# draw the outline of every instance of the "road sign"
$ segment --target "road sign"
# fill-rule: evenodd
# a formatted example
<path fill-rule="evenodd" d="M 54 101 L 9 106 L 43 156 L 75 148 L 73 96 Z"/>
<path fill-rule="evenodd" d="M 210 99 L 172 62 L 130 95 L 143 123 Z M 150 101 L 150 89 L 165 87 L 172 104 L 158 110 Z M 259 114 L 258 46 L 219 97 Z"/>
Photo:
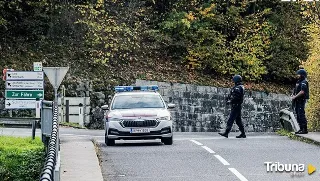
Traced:
<path fill-rule="evenodd" d="M 5 108 L 8 109 L 35 109 L 36 107 L 36 100 L 5 100 Z"/>
<path fill-rule="evenodd" d="M 54 88 L 58 89 L 64 77 L 68 71 L 69 67 L 43 67 L 43 70 L 47 76 L 50 82 Z"/>
<path fill-rule="evenodd" d="M 68 71 L 69 67 L 44 67 L 43 70 L 47 76 L 51 84 L 53 85 L 55 96 L 54 102 L 57 103 L 58 101 L 58 94 L 57 92 L 60 85 L 64 77 Z"/>
<path fill-rule="evenodd" d="M 43 89 L 44 87 L 44 82 L 42 81 L 7 81 L 6 84 L 6 89 Z"/>
<path fill-rule="evenodd" d="M 42 62 L 35 62 L 33 63 L 34 67 L 34 71 L 42 71 L 43 67 L 42 66 Z"/>
<path fill-rule="evenodd" d="M 5 93 L 6 99 L 34 99 L 38 98 L 43 99 L 44 97 L 44 91 L 42 90 L 5 90 Z"/>
<path fill-rule="evenodd" d="M 44 79 L 44 75 L 43 72 L 24 71 L 15 71 L 13 72 L 6 72 L 6 80 L 36 80 L 42 80 Z"/>
<path fill-rule="evenodd" d="M 10 71 L 14 71 L 14 69 L 3 69 L 3 78 L 2 76 L 3 81 L 6 81 L 6 72 Z"/>

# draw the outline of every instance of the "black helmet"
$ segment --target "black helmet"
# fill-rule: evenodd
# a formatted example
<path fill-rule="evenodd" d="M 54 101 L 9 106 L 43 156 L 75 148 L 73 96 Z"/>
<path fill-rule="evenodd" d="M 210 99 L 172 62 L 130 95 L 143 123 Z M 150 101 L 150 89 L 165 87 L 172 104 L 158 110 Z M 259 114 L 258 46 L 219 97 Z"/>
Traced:
<path fill-rule="evenodd" d="M 242 77 L 240 75 L 236 75 L 232 77 L 234 78 L 232 79 L 234 83 L 238 83 L 242 81 Z"/>
<path fill-rule="evenodd" d="M 304 77 L 307 77 L 307 73 L 306 70 L 302 69 L 300 69 L 295 73 Z"/>

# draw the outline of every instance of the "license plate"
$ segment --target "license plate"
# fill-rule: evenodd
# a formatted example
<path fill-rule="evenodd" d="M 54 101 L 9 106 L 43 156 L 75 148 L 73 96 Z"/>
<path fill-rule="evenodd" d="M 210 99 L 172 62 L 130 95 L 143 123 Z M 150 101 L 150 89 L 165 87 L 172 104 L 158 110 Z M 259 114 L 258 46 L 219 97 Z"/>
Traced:
<path fill-rule="evenodd" d="M 148 128 L 131 128 L 130 131 L 130 133 L 150 133 L 150 129 Z"/>

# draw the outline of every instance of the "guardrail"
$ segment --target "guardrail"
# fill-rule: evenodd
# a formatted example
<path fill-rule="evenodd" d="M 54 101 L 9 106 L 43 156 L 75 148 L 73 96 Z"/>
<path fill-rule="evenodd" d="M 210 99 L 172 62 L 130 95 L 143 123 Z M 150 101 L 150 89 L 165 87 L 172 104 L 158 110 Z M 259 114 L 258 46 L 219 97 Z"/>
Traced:
<path fill-rule="evenodd" d="M 0 118 L 0 125 L 2 125 L 6 127 L 11 127 L 9 126 L 18 127 L 25 127 L 26 125 L 30 126 L 31 124 L 32 133 L 31 135 L 33 140 L 35 138 L 35 134 L 38 123 L 40 121 L 39 118 L 22 118 L 16 117 L 18 118 L 7 117 L 4 117 Z"/>
<path fill-rule="evenodd" d="M 293 132 L 291 131 L 295 131 L 295 132 L 299 130 L 299 126 L 293 112 L 292 112 L 287 109 L 282 109 L 280 112 L 280 122 L 282 126 L 284 129 Z"/>
<path fill-rule="evenodd" d="M 52 128 L 50 137 L 49 141 L 45 145 L 47 149 L 46 153 L 47 153 L 44 166 L 42 172 L 41 171 L 40 181 L 60 181 L 60 158 L 59 135 L 59 131 L 58 110 L 58 106 L 52 102 L 47 101 L 43 103 L 51 104 L 50 103 L 52 104 Z M 44 126 L 43 124 L 42 127 Z"/>

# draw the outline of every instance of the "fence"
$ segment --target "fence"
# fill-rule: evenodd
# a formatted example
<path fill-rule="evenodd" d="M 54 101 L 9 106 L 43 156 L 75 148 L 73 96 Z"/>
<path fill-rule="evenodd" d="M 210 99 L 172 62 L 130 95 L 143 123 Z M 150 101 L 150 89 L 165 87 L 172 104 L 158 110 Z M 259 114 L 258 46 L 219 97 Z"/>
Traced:
<path fill-rule="evenodd" d="M 58 99 L 59 109 L 59 118 L 60 122 L 68 122 L 77 123 L 83 126 L 85 122 L 86 123 L 89 123 L 90 119 L 90 97 L 63 97 Z M 81 110 L 83 110 L 81 116 L 79 113 L 80 103 L 83 105 Z"/>
<path fill-rule="evenodd" d="M 54 102 L 47 101 L 43 101 L 42 105 L 43 104 L 41 112 L 42 113 L 41 118 L 41 122 L 42 138 L 44 142 L 47 149 L 46 151 L 47 157 L 46 157 L 44 166 L 42 172 L 41 171 L 40 181 L 59 181 L 60 179 L 60 155 L 59 136 L 59 132 L 58 109 L 58 105 L 53 103 Z M 46 141 L 49 134 L 50 132 L 50 140 Z M 50 121 L 50 109 L 51 111 L 52 121 Z M 52 126 L 49 125 L 51 124 Z"/>

